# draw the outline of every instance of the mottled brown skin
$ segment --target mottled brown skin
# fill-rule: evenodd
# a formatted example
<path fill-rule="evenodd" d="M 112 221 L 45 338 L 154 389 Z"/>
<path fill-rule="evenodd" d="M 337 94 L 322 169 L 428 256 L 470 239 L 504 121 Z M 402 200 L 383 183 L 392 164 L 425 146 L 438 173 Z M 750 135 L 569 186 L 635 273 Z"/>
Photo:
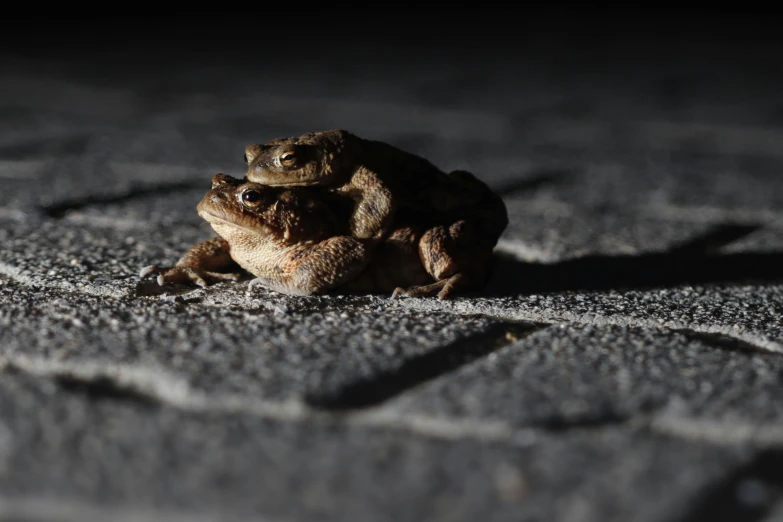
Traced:
<path fill-rule="evenodd" d="M 356 203 L 349 224 L 351 236 L 364 239 L 380 239 L 390 232 L 395 222 L 396 212 L 406 208 L 443 217 L 444 213 L 459 213 L 467 220 L 482 207 L 491 206 L 495 216 L 492 229 L 499 236 L 507 223 L 505 205 L 486 185 L 467 171 L 454 171 L 447 174 L 425 159 L 383 142 L 363 139 L 342 129 L 308 133 L 298 137 L 276 139 L 264 144 L 254 144 L 246 146 L 245 159 L 248 166 L 246 178 L 250 181 L 278 187 L 317 186 L 351 199 Z"/>
<path fill-rule="evenodd" d="M 355 203 L 348 219 L 348 231 L 353 237 L 379 242 L 401 223 L 413 223 L 428 230 L 419 241 L 420 257 L 427 271 L 437 282 L 432 286 L 400 290 L 395 294 L 447 296 L 453 289 L 477 287 L 484 284 L 491 268 L 491 253 L 508 222 L 505 204 L 488 186 L 469 172 L 455 171 L 447 174 L 425 159 L 382 142 L 363 139 L 342 129 L 303 134 L 299 137 L 279 138 L 265 144 L 247 145 L 245 152 L 248 180 L 279 187 L 321 187 L 325 192 L 349 198 Z"/>
<path fill-rule="evenodd" d="M 419 288 L 423 288 L 434 281 L 425 269 L 419 255 L 418 244 L 422 236 L 420 227 L 411 224 L 396 227 L 387 238 L 376 246 L 373 254 L 373 258 L 368 267 L 355 278 L 341 286 L 338 290 L 350 293 L 392 293 L 392 297 L 396 298 L 401 292 L 414 291 Z"/>
<path fill-rule="evenodd" d="M 456 289 L 483 283 L 482 277 L 487 277 L 491 252 L 461 222 L 449 227 L 428 224 L 416 213 L 400 214 L 400 222 L 384 240 L 378 244 L 345 235 L 344 217 L 334 203 L 328 204 L 307 188 L 288 189 L 268 187 L 218 174 L 213 179 L 213 187 L 198 205 L 198 213 L 212 225 L 218 236 L 195 245 L 172 267 L 149 266 L 141 271 L 141 277 L 157 274 L 158 284 L 191 282 L 203 286 L 226 280 L 238 280 L 240 267 L 257 277 L 251 282 L 288 295 L 322 294 L 333 290 L 351 293 L 393 292 L 392 297 L 400 295 L 438 295 L 443 299 Z M 452 269 L 438 252 L 447 244 L 460 254 L 459 263 L 467 271 L 445 274 Z M 455 249 L 453 237 L 465 240 Z"/>
<path fill-rule="evenodd" d="M 339 287 L 341 291 L 366 293 L 391 292 L 398 288 L 422 285 L 433 282 L 419 258 L 418 243 L 423 235 L 415 225 L 397 227 L 387 239 L 377 246 L 375 260 L 371 262 L 370 250 L 366 241 L 338 234 L 344 230 L 332 209 L 307 189 L 286 189 L 268 187 L 218 174 L 213 179 L 213 187 L 198 205 L 198 213 L 212 225 L 218 236 L 195 245 L 172 267 L 147 267 L 141 271 L 141 277 L 158 274 L 158 284 L 192 282 L 201 286 L 224 280 L 238 280 L 240 267 L 256 276 L 250 286 L 260 285 L 288 295 L 309 295 L 326 293 Z"/>
<path fill-rule="evenodd" d="M 172 267 L 146 267 L 141 273 L 142 278 L 157 272 L 159 284 L 191 281 L 202 286 L 221 280 L 239 278 L 239 272 L 216 274 L 240 267 L 256 276 L 251 285 L 259 284 L 273 290 L 292 295 L 308 295 L 324 293 L 356 277 L 367 266 L 370 251 L 361 240 L 347 236 L 334 235 L 339 223 L 329 207 L 304 189 L 295 192 L 288 189 L 267 187 L 254 183 L 247 183 L 223 174 L 213 176 L 212 188 L 197 206 L 198 214 L 211 224 L 218 237 L 195 245 Z"/>

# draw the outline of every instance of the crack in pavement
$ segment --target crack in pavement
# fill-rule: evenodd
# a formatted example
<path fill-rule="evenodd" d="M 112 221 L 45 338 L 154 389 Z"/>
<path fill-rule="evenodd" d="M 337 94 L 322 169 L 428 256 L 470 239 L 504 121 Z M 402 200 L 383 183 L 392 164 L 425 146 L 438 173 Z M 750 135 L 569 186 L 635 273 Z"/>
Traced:
<path fill-rule="evenodd" d="M 427 381 L 452 372 L 460 367 L 484 357 L 520 339 L 538 331 L 549 327 L 549 325 L 533 324 L 521 324 L 506 322 L 493 325 L 484 332 L 463 338 L 407 360 L 398 368 L 367 379 L 355 381 L 328 395 L 313 393 L 305 396 L 305 402 L 312 407 L 328 410 L 347 410 L 371 407 L 381 403 Z"/>
<path fill-rule="evenodd" d="M 499 308 L 488 302 L 493 298 L 474 300 L 466 298 L 449 302 L 437 302 L 419 298 L 407 298 L 399 305 L 412 309 L 423 311 L 449 313 L 457 315 L 484 315 L 490 318 L 502 321 L 515 321 L 537 323 L 606 326 L 615 326 L 634 327 L 689 334 L 697 336 L 703 335 L 710 339 L 729 339 L 749 349 L 769 354 L 783 354 L 783 343 L 766 337 L 761 333 L 737 329 L 735 325 L 701 324 L 685 324 L 669 320 L 663 321 L 655 318 L 643 319 L 630 315 L 617 313 L 603 315 L 595 312 L 578 313 L 561 311 L 550 313 L 532 310 L 532 306 L 513 308 Z"/>
<path fill-rule="evenodd" d="M 0 372 L 11 375 L 24 375 L 52 381 L 66 393 L 81 395 L 89 401 L 116 401 L 122 403 L 139 404 L 145 408 L 160 406 L 194 414 L 254 416 L 276 422 L 350 426 L 355 428 L 400 431 L 440 440 L 473 440 L 517 446 L 528 446 L 539 434 L 551 434 L 574 430 L 592 430 L 620 424 L 642 427 L 646 424 L 646 415 L 620 419 L 613 416 L 602 422 L 594 419 L 589 422 L 575 421 L 569 430 L 567 421 L 520 426 L 496 419 L 480 419 L 411 414 L 403 414 L 387 408 L 369 408 L 359 411 L 330 411 L 310 407 L 302 400 L 273 401 L 251 398 L 237 394 L 211 396 L 191 388 L 187 382 L 161 370 L 129 365 L 58 362 L 42 358 L 18 357 L 5 357 L 0 360 Z"/>
<path fill-rule="evenodd" d="M 339 423 L 362 428 L 407 431 L 418 435 L 445 440 L 475 439 L 490 442 L 525 445 L 538 434 L 554 434 L 577 430 L 593 430 L 608 426 L 626 425 L 634 429 L 645 429 L 658 434 L 684 440 L 720 445 L 744 444 L 783 452 L 783 424 L 756 425 L 678 417 L 666 411 L 666 406 L 630 415 L 611 413 L 598 418 L 568 420 L 553 418 L 525 425 L 516 425 L 492 418 L 465 418 L 401 413 L 389 408 L 370 408 L 359 411 L 330 411 L 311 407 L 299 400 L 271 401 L 234 394 L 211 397 L 191 388 L 187 382 L 162 370 L 129 365 L 55 362 L 46 358 L 3 357 L 0 363 L 2 372 L 51 380 L 66 392 L 85 395 L 87 399 L 139 403 L 145 407 L 157 405 L 196 414 L 239 415 L 255 416 L 278 422 L 309 422 L 329 424 Z"/>
<path fill-rule="evenodd" d="M 125 401 L 149 407 L 159 406 L 160 402 L 157 398 L 152 396 L 137 388 L 125 385 L 105 375 L 98 375 L 90 377 L 61 374 L 51 377 L 58 386 L 65 391 L 71 393 L 83 394 L 92 401 L 110 400 L 115 401 Z"/>
<path fill-rule="evenodd" d="M 722 350 L 747 353 L 761 353 L 766 354 L 775 353 L 777 354 L 782 352 L 774 352 L 762 346 L 734 336 L 721 332 L 705 331 L 701 331 L 685 328 L 670 328 L 669 331 L 682 334 L 689 339 L 700 341 L 711 348 L 721 349 Z"/>

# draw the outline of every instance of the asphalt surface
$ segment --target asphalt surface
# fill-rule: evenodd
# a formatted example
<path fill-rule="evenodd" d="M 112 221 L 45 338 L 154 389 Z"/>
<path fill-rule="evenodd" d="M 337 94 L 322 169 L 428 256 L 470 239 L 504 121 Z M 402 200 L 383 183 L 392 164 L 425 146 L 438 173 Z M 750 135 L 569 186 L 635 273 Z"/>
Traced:
<path fill-rule="evenodd" d="M 202 52 L 204 46 L 116 47 L 3 51 L 0 107 L 0 519 L 18 521 L 520 521 L 783 521 L 783 111 L 777 46 L 723 43 L 694 37 L 659 45 L 598 43 L 555 47 L 545 37 L 520 50 L 492 42 L 493 47 L 383 46 L 248 54 L 228 45 Z M 191 245 L 212 235 L 194 211 L 216 171 L 241 176 L 244 144 L 329 128 L 342 128 L 420 153 L 445 169 L 469 169 L 502 193 L 511 221 L 497 248 L 498 269 L 485 292 L 446 300 L 373 296 L 289 297 L 260 289 L 247 293 L 247 280 L 208 287 L 161 287 L 136 275 L 147 264 L 172 264 Z"/>

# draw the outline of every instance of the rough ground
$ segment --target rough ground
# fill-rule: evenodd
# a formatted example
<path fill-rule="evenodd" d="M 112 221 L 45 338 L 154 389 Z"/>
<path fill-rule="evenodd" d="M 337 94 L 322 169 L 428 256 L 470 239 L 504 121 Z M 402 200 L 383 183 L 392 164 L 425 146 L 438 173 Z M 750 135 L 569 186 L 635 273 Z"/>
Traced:
<path fill-rule="evenodd" d="M 283 57 L 256 67 L 221 52 L 118 55 L 97 50 L 43 55 L 3 53 L 0 108 L 0 519 L 18 521 L 521 521 L 783 521 L 783 113 L 776 48 L 728 48 L 697 42 L 629 53 L 609 44 L 598 58 L 577 46 L 561 53 L 543 44 L 493 60 L 474 54 L 357 50 L 358 57 Z M 387 296 L 292 298 L 261 290 L 247 295 L 246 281 L 207 288 L 161 288 L 136 276 L 145 264 L 171 264 L 192 244 L 211 235 L 194 211 L 216 171 L 239 175 L 244 144 L 335 126 L 397 144 L 450 169 L 469 168 L 503 193 L 512 221 L 498 247 L 499 267 L 486 293 L 442 302 L 430 299 L 389 300 Z"/>

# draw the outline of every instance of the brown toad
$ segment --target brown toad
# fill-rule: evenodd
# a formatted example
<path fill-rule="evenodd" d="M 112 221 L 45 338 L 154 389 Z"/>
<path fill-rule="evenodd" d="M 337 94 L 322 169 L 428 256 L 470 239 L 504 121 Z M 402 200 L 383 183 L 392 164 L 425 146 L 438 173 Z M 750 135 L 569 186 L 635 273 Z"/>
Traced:
<path fill-rule="evenodd" d="M 237 280 L 239 275 L 236 270 L 239 266 L 257 277 L 250 284 L 257 284 L 288 295 L 308 295 L 326 293 L 338 287 L 345 292 L 399 292 L 405 287 L 422 285 L 432 281 L 419 258 L 417 243 L 422 237 L 416 226 L 399 226 L 381 243 L 376 246 L 375 261 L 370 261 L 370 250 L 366 241 L 340 234 L 342 221 L 336 217 L 333 206 L 328 205 L 306 188 L 295 189 L 273 188 L 218 174 L 213 177 L 212 188 L 197 206 L 199 215 L 209 222 L 219 236 L 193 246 L 173 267 L 147 267 L 140 272 L 141 277 L 158 274 L 158 284 L 194 282 L 202 287 L 219 280 Z"/>
<path fill-rule="evenodd" d="M 430 295 L 437 291 L 442 298 L 454 287 L 469 287 L 484 283 L 491 252 L 508 223 L 505 203 L 488 186 L 469 172 L 457 170 L 447 174 L 425 159 L 383 142 L 363 139 L 342 129 L 309 133 L 296 137 L 275 139 L 265 144 L 248 145 L 245 150 L 246 178 L 251 181 L 279 187 L 322 187 L 323 191 L 349 198 L 354 204 L 348 223 L 349 234 L 355 238 L 380 241 L 398 224 L 397 215 L 408 215 L 408 221 L 432 228 L 420 241 L 419 250 L 427 271 L 438 281 L 438 285 L 406 291 L 408 295 Z"/>

